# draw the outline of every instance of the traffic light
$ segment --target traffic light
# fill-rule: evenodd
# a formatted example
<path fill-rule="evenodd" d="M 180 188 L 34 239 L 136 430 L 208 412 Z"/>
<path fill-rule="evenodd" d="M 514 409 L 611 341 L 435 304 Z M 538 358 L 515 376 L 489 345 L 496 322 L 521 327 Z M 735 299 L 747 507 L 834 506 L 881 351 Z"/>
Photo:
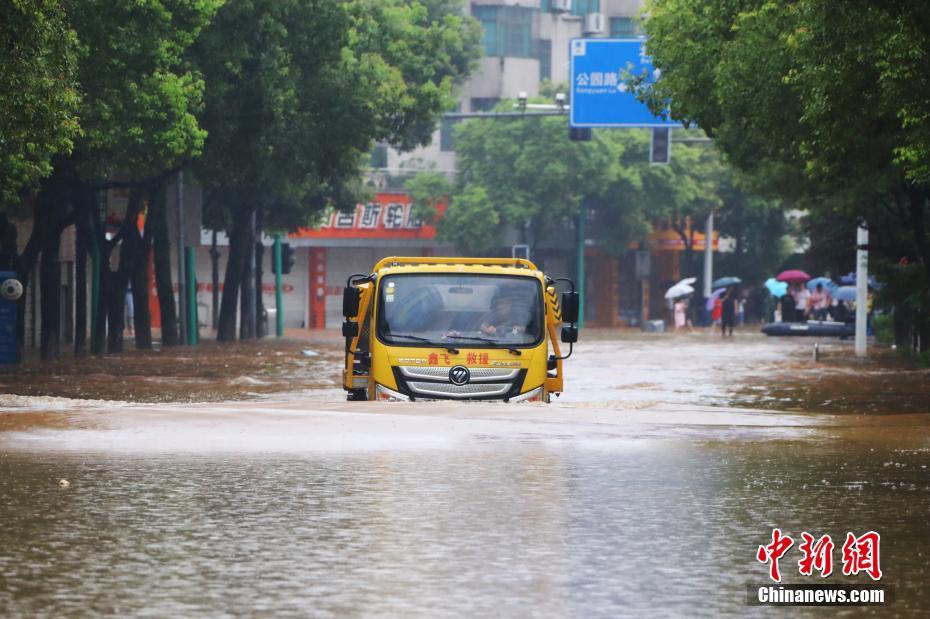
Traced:
<path fill-rule="evenodd" d="M 592 131 L 590 127 L 570 127 L 570 137 L 569 135 L 571 141 L 590 141 L 592 138 Z"/>
<path fill-rule="evenodd" d="M 282 274 L 289 274 L 296 261 L 294 256 L 295 250 L 289 243 L 281 243 L 281 256 Z M 276 274 L 277 272 L 276 264 L 272 263 L 272 272 Z"/>
<path fill-rule="evenodd" d="M 650 147 L 650 164 L 669 164 L 671 160 L 671 140 L 670 142 L 671 130 L 667 127 L 656 127 L 652 129 L 652 137 Z"/>

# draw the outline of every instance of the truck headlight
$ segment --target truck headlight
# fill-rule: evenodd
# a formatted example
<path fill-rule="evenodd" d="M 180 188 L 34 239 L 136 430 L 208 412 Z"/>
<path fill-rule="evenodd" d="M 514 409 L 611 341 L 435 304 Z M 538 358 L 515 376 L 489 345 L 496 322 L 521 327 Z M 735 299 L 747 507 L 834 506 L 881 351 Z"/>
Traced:
<path fill-rule="evenodd" d="M 391 389 L 387 388 L 380 384 L 376 384 L 375 389 L 375 401 L 410 401 L 410 397 Z"/>
<path fill-rule="evenodd" d="M 538 387 L 536 388 L 509 399 L 509 402 L 513 403 L 524 402 L 541 402 L 543 399 L 543 387 Z"/>

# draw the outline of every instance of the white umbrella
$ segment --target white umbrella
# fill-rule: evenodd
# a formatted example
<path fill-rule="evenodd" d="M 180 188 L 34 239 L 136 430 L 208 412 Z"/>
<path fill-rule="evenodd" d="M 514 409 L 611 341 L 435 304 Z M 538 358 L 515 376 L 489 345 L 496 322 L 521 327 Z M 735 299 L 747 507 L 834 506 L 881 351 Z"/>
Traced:
<path fill-rule="evenodd" d="M 696 283 L 697 279 L 696 277 L 690 277 L 683 279 L 676 285 L 688 285 L 690 286 Z"/>
<path fill-rule="evenodd" d="M 672 299 L 688 295 L 694 293 L 695 289 L 690 285 L 682 283 L 679 283 L 669 288 L 665 295 L 665 299 Z"/>

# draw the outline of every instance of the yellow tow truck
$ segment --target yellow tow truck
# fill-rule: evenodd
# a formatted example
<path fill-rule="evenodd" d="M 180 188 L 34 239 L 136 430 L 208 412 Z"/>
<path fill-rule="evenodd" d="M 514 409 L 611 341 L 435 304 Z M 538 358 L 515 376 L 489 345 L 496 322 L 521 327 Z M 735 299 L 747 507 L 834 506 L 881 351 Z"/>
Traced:
<path fill-rule="evenodd" d="M 546 402 L 563 391 L 562 361 L 571 355 L 573 344 L 577 341 L 578 295 L 571 280 L 549 278 L 528 260 L 519 258 L 387 257 L 376 264 L 371 273 L 349 276 L 343 298 L 345 350 L 344 387 L 350 400 L 402 401 L 444 399 Z M 565 281 L 570 289 L 558 297 L 556 282 Z M 563 356 L 559 341 L 569 344 L 569 353 Z"/>

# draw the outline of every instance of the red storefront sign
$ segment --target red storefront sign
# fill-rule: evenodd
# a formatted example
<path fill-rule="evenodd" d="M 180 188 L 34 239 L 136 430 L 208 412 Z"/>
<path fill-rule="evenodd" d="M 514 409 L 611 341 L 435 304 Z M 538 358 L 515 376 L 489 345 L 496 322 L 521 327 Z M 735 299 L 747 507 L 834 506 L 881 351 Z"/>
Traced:
<path fill-rule="evenodd" d="M 421 221 L 415 217 L 409 195 L 400 193 L 379 193 L 369 203 L 357 205 L 354 212 L 336 212 L 329 214 L 319 228 L 301 228 L 296 232 L 289 234 L 289 238 L 362 238 L 383 239 L 387 238 L 406 239 L 433 239 L 436 235 L 435 225 Z M 437 210 L 440 217 L 445 211 L 445 204 L 439 204 Z"/>

